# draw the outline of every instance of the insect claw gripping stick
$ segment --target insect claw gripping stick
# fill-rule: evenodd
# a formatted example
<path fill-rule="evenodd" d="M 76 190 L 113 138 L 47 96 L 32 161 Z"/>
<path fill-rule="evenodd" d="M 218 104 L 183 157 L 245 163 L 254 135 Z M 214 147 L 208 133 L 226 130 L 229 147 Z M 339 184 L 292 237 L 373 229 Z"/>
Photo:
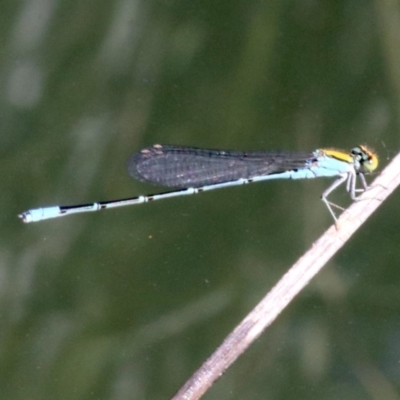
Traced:
<path fill-rule="evenodd" d="M 138 180 L 177 189 L 173 191 L 138 197 L 80 205 L 47 207 L 28 210 L 18 216 L 26 223 L 80 213 L 144 203 L 167 198 L 198 193 L 215 189 L 275 179 L 310 179 L 320 177 L 336 177 L 337 179 L 322 193 L 321 198 L 336 222 L 336 217 L 332 209 L 333 204 L 327 200 L 328 195 L 344 182 L 352 200 L 357 200 L 357 193 L 368 189 L 364 174 L 374 171 L 378 165 L 378 156 L 364 145 L 355 146 L 350 153 L 334 149 L 319 149 L 309 152 L 263 151 L 245 152 L 203 149 L 199 148 L 156 144 L 131 156 L 127 164 L 129 175 Z M 359 175 L 363 188 L 356 189 L 356 180 Z"/>

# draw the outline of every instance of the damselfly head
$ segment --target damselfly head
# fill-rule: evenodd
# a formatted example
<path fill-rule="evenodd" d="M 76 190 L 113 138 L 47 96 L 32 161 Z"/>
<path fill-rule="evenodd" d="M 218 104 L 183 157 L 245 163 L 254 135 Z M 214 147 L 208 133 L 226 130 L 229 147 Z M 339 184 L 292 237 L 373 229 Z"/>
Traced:
<path fill-rule="evenodd" d="M 373 150 L 369 148 L 364 145 L 360 145 L 352 148 L 351 154 L 355 161 L 357 161 L 359 164 L 361 172 L 373 172 L 378 166 L 378 159 L 377 155 Z"/>

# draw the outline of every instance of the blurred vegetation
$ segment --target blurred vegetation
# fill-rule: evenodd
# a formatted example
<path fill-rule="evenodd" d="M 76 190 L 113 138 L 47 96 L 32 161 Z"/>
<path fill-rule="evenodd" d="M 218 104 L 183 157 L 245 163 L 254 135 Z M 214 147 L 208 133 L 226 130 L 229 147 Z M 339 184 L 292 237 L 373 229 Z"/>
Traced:
<path fill-rule="evenodd" d="M 18 212 L 43 205 L 84 203 L 164 190 L 131 181 L 124 166 L 131 153 L 156 142 L 215 148 L 313 150 L 320 147 L 349 148 L 363 142 L 378 150 L 382 165 L 399 150 L 400 66 L 400 5 L 394 1 L 213 1 L 105 1 L 3 0 L 0 5 L 0 102 L 1 205 L 0 278 L 0 397 L 6 399 L 169 399 L 232 329 L 332 221 L 318 196 L 329 183 L 324 179 L 307 182 L 271 182 L 135 207 L 26 225 L 16 219 Z M 204 398 L 211 399 L 397 399 L 400 387 L 399 372 L 400 342 L 398 273 L 399 245 L 399 194 L 395 194 L 243 357 L 220 380 Z M 347 193 L 337 193 L 334 201 L 348 205 Z"/>

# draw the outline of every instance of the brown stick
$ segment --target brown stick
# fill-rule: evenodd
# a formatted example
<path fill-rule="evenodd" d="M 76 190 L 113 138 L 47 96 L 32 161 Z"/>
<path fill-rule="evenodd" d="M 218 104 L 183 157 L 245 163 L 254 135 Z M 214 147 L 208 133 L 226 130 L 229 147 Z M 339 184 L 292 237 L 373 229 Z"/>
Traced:
<path fill-rule="evenodd" d="M 330 227 L 305 255 L 300 258 L 275 286 L 233 331 L 222 344 L 204 363 L 185 384 L 171 400 L 198 400 L 225 371 L 274 320 L 290 302 L 308 283 L 376 209 L 394 190 L 400 183 L 400 153 L 392 161 L 371 185 L 371 189 L 363 193 L 358 201 L 354 202 L 339 218 L 337 226 Z"/>

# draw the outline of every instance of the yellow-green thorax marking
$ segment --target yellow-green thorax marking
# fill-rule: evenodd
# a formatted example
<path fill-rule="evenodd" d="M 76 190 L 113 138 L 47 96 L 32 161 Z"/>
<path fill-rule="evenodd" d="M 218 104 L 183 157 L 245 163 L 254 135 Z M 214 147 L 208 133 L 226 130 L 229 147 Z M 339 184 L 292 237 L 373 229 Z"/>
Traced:
<path fill-rule="evenodd" d="M 373 172 L 378 166 L 378 158 L 375 152 L 364 145 L 360 145 L 353 148 L 349 154 L 344 151 L 336 149 L 322 149 L 323 152 L 328 156 L 354 165 L 357 172 L 361 172 L 368 173 Z"/>

